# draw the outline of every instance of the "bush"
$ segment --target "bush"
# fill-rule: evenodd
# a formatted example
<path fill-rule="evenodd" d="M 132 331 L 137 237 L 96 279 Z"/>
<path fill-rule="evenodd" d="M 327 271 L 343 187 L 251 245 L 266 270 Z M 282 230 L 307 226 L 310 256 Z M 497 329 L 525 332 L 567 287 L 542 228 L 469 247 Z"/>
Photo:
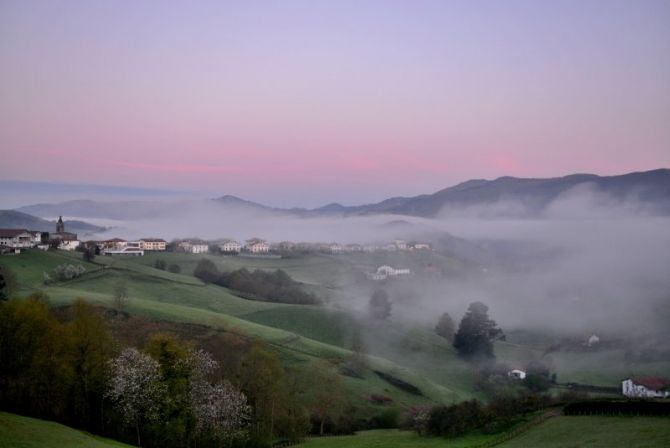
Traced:
<path fill-rule="evenodd" d="M 167 264 L 164 260 L 160 259 L 156 259 L 154 263 L 154 267 L 157 269 L 164 270 L 166 269 Z"/>
<path fill-rule="evenodd" d="M 74 279 L 78 277 L 85 273 L 86 269 L 81 265 L 64 264 L 57 266 L 54 270 L 55 278 L 62 281 Z M 45 276 L 45 282 L 47 279 Z"/>
<path fill-rule="evenodd" d="M 255 296 L 271 302 L 298 304 L 315 304 L 320 303 L 319 299 L 313 294 L 302 290 L 299 283 L 295 281 L 287 274 L 282 270 L 277 270 L 273 272 L 258 270 L 250 271 L 244 268 L 227 273 L 223 273 L 214 283 L 234 290 L 251 294 Z"/>
<path fill-rule="evenodd" d="M 175 263 L 168 265 L 168 271 L 172 273 L 180 273 L 181 271 L 181 267 L 177 264 L 173 264 Z"/>
<path fill-rule="evenodd" d="M 193 275 L 201 280 L 205 283 L 213 283 L 217 281 L 221 275 L 216 266 L 212 261 L 206 258 L 202 258 L 198 263 L 194 271 Z"/>

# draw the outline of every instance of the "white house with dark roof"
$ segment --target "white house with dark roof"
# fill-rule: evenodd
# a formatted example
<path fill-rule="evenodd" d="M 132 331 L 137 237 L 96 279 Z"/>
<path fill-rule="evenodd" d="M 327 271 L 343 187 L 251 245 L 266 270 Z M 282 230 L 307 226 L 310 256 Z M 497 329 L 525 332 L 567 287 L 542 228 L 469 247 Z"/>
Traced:
<path fill-rule="evenodd" d="M 622 380 L 622 392 L 624 396 L 631 397 L 658 398 L 670 398 L 670 379 L 658 377 L 633 377 Z"/>
<path fill-rule="evenodd" d="M 10 247 L 16 249 L 32 247 L 35 243 L 35 236 L 29 231 L 25 229 L 0 229 L 0 245 Z"/>
<path fill-rule="evenodd" d="M 219 245 L 219 248 L 222 252 L 227 253 L 238 253 L 242 250 L 242 245 L 238 242 L 234 240 L 229 239 L 225 239 L 227 240 L 223 240 Z"/>
<path fill-rule="evenodd" d="M 167 242 L 163 239 L 157 238 L 142 238 L 139 240 L 140 244 L 140 249 L 148 251 L 166 251 Z"/>
<path fill-rule="evenodd" d="M 267 253 L 270 251 L 270 247 L 268 243 L 264 240 L 257 238 L 253 238 L 246 241 L 245 248 L 248 251 L 252 253 Z"/>

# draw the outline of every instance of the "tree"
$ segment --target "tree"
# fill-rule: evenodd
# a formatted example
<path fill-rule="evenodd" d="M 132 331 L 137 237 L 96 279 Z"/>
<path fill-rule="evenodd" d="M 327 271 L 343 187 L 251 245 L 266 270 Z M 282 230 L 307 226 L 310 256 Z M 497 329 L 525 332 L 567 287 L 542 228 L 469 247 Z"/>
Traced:
<path fill-rule="evenodd" d="M 122 310 L 126 305 L 128 297 L 128 290 L 126 282 L 122 279 L 115 284 L 113 294 L 113 306 L 118 310 Z"/>
<path fill-rule="evenodd" d="M 154 263 L 154 267 L 157 269 L 161 270 L 165 270 L 167 265 L 166 261 L 161 259 L 156 259 Z"/>
<path fill-rule="evenodd" d="M 346 392 L 340 375 L 332 371 L 330 366 L 325 362 L 323 362 L 303 372 L 303 386 L 305 394 L 306 405 L 312 416 L 319 425 L 319 435 L 324 435 L 325 425 L 328 420 L 332 421 L 341 416 L 348 404 L 346 397 Z"/>
<path fill-rule="evenodd" d="M 454 323 L 450 315 L 445 312 L 441 316 L 435 328 L 436 334 L 446 339 L 451 342 L 453 342 L 455 327 Z"/>
<path fill-rule="evenodd" d="M 389 317 L 391 313 L 391 304 L 388 298 L 388 294 L 383 290 L 379 289 L 374 292 L 369 303 L 369 311 L 372 316 L 377 319 L 385 319 Z"/>
<path fill-rule="evenodd" d="M 209 353 L 202 350 L 190 351 L 188 364 L 190 368 L 188 384 L 188 393 L 191 409 L 196 421 L 195 432 L 199 435 L 210 434 L 216 439 L 222 442 L 242 439 L 245 435 L 244 428 L 250 416 L 251 409 L 247 404 L 246 396 L 227 381 L 220 383 L 212 383 L 209 379 L 218 368 L 218 364 Z"/>
<path fill-rule="evenodd" d="M 181 267 L 177 264 L 173 264 L 175 263 L 168 265 L 168 271 L 172 273 L 180 273 L 181 271 Z"/>
<path fill-rule="evenodd" d="M 17 282 L 16 277 L 13 271 L 5 266 L 0 266 L 0 302 L 7 300 L 16 292 L 17 286 Z"/>
<path fill-rule="evenodd" d="M 114 348 L 114 341 L 103 319 L 95 312 L 94 308 L 81 299 L 77 299 L 73 305 L 74 319 L 66 326 L 70 340 L 70 352 L 68 361 L 73 370 L 74 379 L 70 395 L 74 403 L 74 412 L 77 420 L 83 422 L 90 427 L 97 417 L 102 417 L 100 411 L 109 376 L 108 361 L 112 356 Z"/>
<path fill-rule="evenodd" d="M 143 423 L 158 420 L 160 405 L 164 398 L 165 392 L 165 387 L 160 381 L 159 365 L 157 361 L 133 348 L 126 348 L 119 356 L 110 362 L 111 377 L 110 388 L 107 393 L 107 397 L 111 399 L 121 414 L 126 424 L 135 426 L 138 446 L 141 446 L 140 428 Z"/>
<path fill-rule="evenodd" d="M 82 256 L 83 260 L 87 262 L 91 262 L 95 259 L 96 253 L 96 247 L 95 243 L 87 243 L 83 245 L 82 246 Z"/>
<path fill-rule="evenodd" d="M 205 283 L 213 283 L 220 277 L 220 273 L 217 268 L 215 264 L 210 260 L 206 258 L 202 258 L 198 263 L 194 271 L 193 275 L 201 280 Z"/>
<path fill-rule="evenodd" d="M 499 339 L 504 336 L 501 329 L 497 328 L 497 323 L 488 317 L 488 307 L 484 304 L 480 302 L 475 302 L 470 304 L 469 308 L 460 323 L 458 331 L 455 335 L 453 345 L 462 357 L 471 360 L 491 360 L 495 358 L 493 350 L 493 341 Z"/>

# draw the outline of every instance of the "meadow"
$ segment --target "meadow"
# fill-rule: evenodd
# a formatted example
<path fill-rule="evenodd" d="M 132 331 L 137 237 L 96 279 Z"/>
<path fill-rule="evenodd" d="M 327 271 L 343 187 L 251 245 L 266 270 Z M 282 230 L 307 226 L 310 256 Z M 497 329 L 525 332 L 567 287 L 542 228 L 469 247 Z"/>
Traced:
<path fill-rule="evenodd" d="M 73 448 L 122 448 L 131 446 L 112 440 L 92 435 L 57 423 L 20 416 L 0 411 L 0 448 L 60 448 L 64 447 Z"/>

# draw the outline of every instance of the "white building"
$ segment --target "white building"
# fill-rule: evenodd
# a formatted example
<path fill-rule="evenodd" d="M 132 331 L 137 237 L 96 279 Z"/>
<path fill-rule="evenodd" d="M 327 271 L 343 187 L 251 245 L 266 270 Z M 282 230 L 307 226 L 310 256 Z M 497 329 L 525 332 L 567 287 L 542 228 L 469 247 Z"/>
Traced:
<path fill-rule="evenodd" d="M 140 249 L 148 251 L 166 251 L 167 242 L 163 239 L 157 238 L 143 238 L 139 240 L 140 244 Z"/>
<path fill-rule="evenodd" d="M 242 250 L 242 245 L 238 242 L 234 240 L 224 240 L 219 246 L 220 250 L 225 253 L 238 253 Z"/>
<path fill-rule="evenodd" d="M 526 372 L 522 370 L 518 369 L 512 369 L 507 373 L 508 377 L 521 380 L 525 379 L 526 376 Z"/>
<path fill-rule="evenodd" d="M 112 256 L 144 256 L 144 250 L 140 249 L 138 244 L 135 246 L 128 246 L 118 249 L 106 249 L 102 251 L 103 255 Z"/>
<path fill-rule="evenodd" d="M 0 229 L 0 245 L 10 247 L 15 249 L 26 248 L 31 248 L 34 244 L 34 235 L 30 232 L 24 229 Z"/>
<path fill-rule="evenodd" d="M 408 245 L 406 241 L 404 240 L 397 239 L 393 241 L 395 246 L 398 250 L 406 250 L 408 249 Z"/>
<path fill-rule="evenodd" d="M 382 265 L 377 269 L 375 273 L 369 273 L 365 275 L 370 279 L 378 281 L 386 279 L 390 277 L 397 277 L 406 276 L 411 274 L 411 270 L 406 268 L 395 269 L 388 265 Z"/>
<path fill-rule="evenodd" d="M 187 241 L 183 241 L 178 244 L 178 247 L 185 252 L 196 254 L 207 253 L 209 252 L 209 245 L 203 242 Z"/>
<path fill-rule="evenodd" d="M 337 243 L 333 243 L 328 246 L 329 251 L 334 254 L 338 254 L 343 252 L 343 246 Z"/>
<path fill-rule="evenodd" d="M 265 240 L 260 239 L 256 238 L 251 239 L 246 241 L 245 249 L 252 253 L 267 253 L 270 251 L 270 247 Z"/>
<path fill-rule="evenodd" d="M 426 243 L 416 243 L 413 245 L 413 249 L 418 250 L 430 250 L 431 248 L 430 244 Z"/>
<path fill-rule="evenodd" d="M 660 398 L 670 398 L 670 380 L 666 378 L 654 377 L 636 377 L 634 378 L 629 378 L 622 381 L 622 392 L 624 396 L 631 397 Z"/>

